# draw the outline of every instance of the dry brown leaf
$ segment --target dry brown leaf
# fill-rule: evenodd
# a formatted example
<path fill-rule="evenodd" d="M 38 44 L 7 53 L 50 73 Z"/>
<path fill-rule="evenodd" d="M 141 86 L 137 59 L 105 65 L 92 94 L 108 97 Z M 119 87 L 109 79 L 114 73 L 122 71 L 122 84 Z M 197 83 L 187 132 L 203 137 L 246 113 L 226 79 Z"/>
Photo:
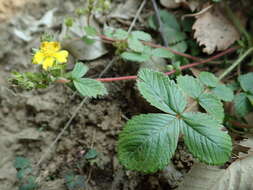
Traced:
<path fill-rule="evenodd" d="M 253 182 L 252 184 L 253 175 L 252 171 L 253 167 L 253 156 L 249 156 L 245 158 L 240 160 L 239 159 L 231 164 L 227 169 L 218 169 L 217 167 L 200 164 L 195 164 L 191 170 L 186 176 L 183 183 L 179 187 L 177 190 L 253 190 Z"/>
<path fill-rule="evenodd" d="M 239 40 L 240 36 L 239 32 L 238 32 L 234 26 L 223 14 L 221 10 L 217 7 L 213 7 L 213 8 L 198 16 L 193 26 L 193 30 L 195 30 L 194 37 L 198 41 L 199 45 L 203 45 L 205 46 L 203 50 L 203 52 L 210 54 L 211 54 L 216 50 L 220 51 L 226 49 L 231 45 L 237 40 Z"/>
<path fill-rule="evenodd" d="M 177 190 L 210 190 L 213 186 L 219 179 L 223 174 L 226 171 L 213 166 L 209 166 L 204 164 L 199 163 L 195 163 L 197 164 L 194 164 L 191 170 L 185 177 L 183 182 L 179 187 Z"/>
<path fill-rule="evenodd" d="M 211 190 L 251 190 L 253 189 L 253 185 L 252 181 L 253 177 L 253 171 L 252 173 L 253 167 L 253 156 L 249 156 L 245 158 L 244 159 L 235 161 L 232 165 L 230 165 L 228 169 L 227 169 L 222 177 L 213 187 Z"/>

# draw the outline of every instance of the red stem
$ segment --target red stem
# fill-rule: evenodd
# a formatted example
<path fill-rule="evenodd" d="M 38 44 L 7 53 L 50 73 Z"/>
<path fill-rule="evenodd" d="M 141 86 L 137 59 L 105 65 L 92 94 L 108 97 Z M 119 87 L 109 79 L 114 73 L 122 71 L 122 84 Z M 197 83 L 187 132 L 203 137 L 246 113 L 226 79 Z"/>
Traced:
<path fill-rule="evenodd" d="M 180 52 L 177 51 L 172 49 L 172 48 L 161 46 L 163 45 L 159 45 L 149 42 L 147 42 L 143 41 L 143 44 L 154 48 L 160 48 L 165 49 L 177 55 L 182 56 L 195 61 L 199 61 L 203 60 L 197 57 L 195 57 L 191 55 Z M 100 38 L 106 43 L 110 43 L 110 44 L 117 41 L 121 41 L 120 40 L 116 40 L 108 37 L 104 35 L 99 35 Z"/>
<path fill-rule="evenodd" d="M 192 63 L 184 66 L 181 66 L 180 69 L 182 70 L 194 67 L 205 63 L 210 62 L 223 56 L 230 53 L 235 51 L 239 47 L 232 47 L 234 48 L 230 48 L 220 53 L 209 58 L 205 60 L 203 60 L 199 62 Z M 95 79 L 102 82 L 109 82 L 118 81 L 129 80 L 133 80 L 137 79 L 137 76 L 125 76 L 121 77 L 105 78 L 101 78 Z M 176 72 L 176 70 L 173 70 L 169 72 L 164 73 L 167 75 L 170 75 Z"/>

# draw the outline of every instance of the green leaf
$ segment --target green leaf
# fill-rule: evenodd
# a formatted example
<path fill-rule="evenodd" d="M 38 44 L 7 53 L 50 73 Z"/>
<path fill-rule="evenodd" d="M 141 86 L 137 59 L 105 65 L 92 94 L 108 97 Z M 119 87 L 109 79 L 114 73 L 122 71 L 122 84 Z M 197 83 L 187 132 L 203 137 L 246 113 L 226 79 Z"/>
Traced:
<path fill-rule="evenodd" d="M 221 123 L 223 122 L 224 118 L 224 110 L 222 102 L 215 96 L 211 94 L 203 94 L 199 97 L 198 101 L 202 108 L 203 107 L 206 111 L 208 113 L 216 119 Z"/>
<path fill-rule="evenodd" d="M 90 160 L 88 159 L 93 159 L 97 157 L 98 153 L 96 150 L 97 149 L 90 149 L 84 156 L 85 159 Z"/>
<path fill-rule="evenodd" d="M 157 48 L 153 50 L 152 51 L 152 56 L 154 56 L 162 58 L 166 58 L 170 59 L 174 58 L 174 54 L 171 52 L 163 48 Z"/>
<path fill-rule="evenodd" d="M 166 27 L 172 28 L 178 31 L 180 31 L 180 25 L 179 25 L 177 20 L 175 16 L 174 15 L 174 14 L 167 12 L 169 11 L 161 10 L 163 11 L 159 11 L 160 15 L 162 21 Z M 156 16 L 154 15 L 150 17 L 148 21 L 150 27 L 155 30 L 158 29 L 159 25 L 157 22 Z"/>
<path fill-rule="evenodd" d="M 253 107 L 253 96 L 251 95 L 247 95 L 248 99 L 250 102 Z"/>
<path fill-rule="evenodd" d="M 113 36 L 115 39 L 120 40 L 124 40 L 128 38 L 128 32 L 122 29 L 118 29 L 114 32 Z"/>
<path fill-rule="evenodd" d="M 144 50 L 144 46 L 141 41 L 140 41 L 136 38 L 132 36 L 131 35 L 128 39 L 128 47 L 132 50 L 136 52 L 142 53 Z"/>
<path fill-rule="evenodd" d="M 133 37 L 139 40 L 147 41 L 151 41 L 152 39 L 151 35 L 145 32 L 141 31 L 133 31 L 131 34 Z"/>
<path fill-rule="evenodd" d="M 78 175 L 68 174 L 70 175 L 66 175 L 65 178 L 66 184 L 68 189 L 71 190 L 79 190 L 85 188 L 86 184 L 85 186 L 85 180 L 84 176 Z"/>
<path fill-rule="evenodd" d="M 84 28 L 86 35 L 92 36 L 96 36 L 98 32 L 97 31 L 94 27 L 89 26 L 85 26 Z"/>
<path fill-rule="evenodd" d="M 90 38 L 86 36 L 83 36 L 82 39 L 85 44 L 90 45 L 94 44 L 96 41 L 95 40 Z"/>
<path fill-rule="evenodd" d="M 209 72 L 201 72 L 199 76 L 200 79 L 202 83 L 209 87 L 215 87 L 219 85 L 219 79 L 213 74 Z"/>
<path fill-rule="evenodd" d="M 177 82 L 180 88 L 188 95 L 193 98 L 197 99 L 204 91 L 204 87 L 202 83 L 197 79 L 191 76 L 187 75 L 183 76 L 179 76 L 177 79 Z"/>
<path fill-rule="evenodd" d="M 75 65 L 75 66 L 72 72 L 71 73 L 72 78 L 80 78 L 84 76 L 87 72 L 89 69 L 88 67 L 81 62 L 77 62 Z"/>
<path fill-rule="evenodd" d="M 96 97 L 95 98 L 99 95 L 106 95 L 107 93 L 107 91 L 104 85 L 100 82 L 96 80 L 83 78 L 78 78 L 80 79 L 76 79 L 72 82 L 74 82 L 74 85 L 78 91 L 82 96 L 92 97 Z"/>
<path fill-rule="evenodd" d="M 219 84 L 219 85 L 211 90 L 211 91 L 218 99 L 229 102 L 233 100 L 234 98 L 234 94 L 231 88 L 230 88 L 223 84 Z"/>
<path fill-rule="evenodd" d="M 30 163 L 31 164 L 29 160 L 27 158 L 23 157 L 16 157 L 15 161 L 14 166 L 16 169 L 22 169 L 30 167 Z"/>
<path fill-rule="evenodd" d="M 124 59 L 135 62 L 144 62 L 149 60 L 150 58 L 150 56 L 146 54 L 135 53 L 131 52 L 125 52 L 121 54 L 121 57 Z"/>
<path fill-rule="evenodd" d="M 252 72 L 244 75 L 241 75 L 238 79 L 240 84 L 242 88 L 245 92 L 251 92 L 249 93 L 253 94 L 253 74 Z"/>
<path fill-rule="evenodd" d="M 225 163 L 230 157 L 232 149 L 232 144 L 230 136 L 226 132 L 222 130 L 220 124 L 215 120 L 207 114 L 199 113 L 184 113 L 182 117 L 183 121 L 181 127 L 185 143 L 191 153 L 200 160 L 208 164 L 216 165 L 220 165 Z"/>
<path fill-rule="evenodd" d="M 175 44 L 183 41 L 186 40 L 186 35 L 185 33 L 174 29 L 169 27 L 165 27 L 164 29 L 165 31 L 166 37 L 168 41 L 169 45 L 175 45 Z"/>
<path fill-rule="evenodd" d="M 170 159 L 173 155 L 176 149 L 177 144 L 179 135 L 179 130 L 180 120 L 173 116 L 165 114 L 144 114 L 134 117 L 128 121 L 122 132 L 120 133 L 119 138 L 117 149 L 118 155 L 120 161 L 127 169 L 140 171 L 145 172 L 154 172 L 165 167 L 170 161 Z"/>
<path fill-rule="evenodd" d="M 248 98 L 247 99 L 247 94 L 245 93 L 239 93 L 241 94 L 237 94 L 234 99 L 234 105 L 236 114 L 240 116 L 241 117 L 243 117 L 251 111 L 252 111 L 252 107 Z"/>
<path fill-rule="evenodd" d="M 185 52 L 187 50 L 188 46 L 186 42 L 187 41 L 183 41 L 179 42 L 175 43 L 177 44 L 170 45 L 171 48 L 176 51 L 181 52 Z"/>
<path fill-rule="evenodd" d="M 142 95 L 150 104 L 163 111 L 172 114 L 182 113 L 185 109 L 187 103 L 185 98 L 181 90 L 179 89 L 177 85 L 161 72 L 157 72 L 147 69 L 141 69 L 138 75 L 138 79 L 137 83 L 138 89 Z"/>
<path fill-rule="evenodd" d="M 104 35 L 110 38 L 113 38 L 114 36 L 113 37 L 114 33 L 114 29 L 110 27 L 106 27 L 104 30 Z"/>

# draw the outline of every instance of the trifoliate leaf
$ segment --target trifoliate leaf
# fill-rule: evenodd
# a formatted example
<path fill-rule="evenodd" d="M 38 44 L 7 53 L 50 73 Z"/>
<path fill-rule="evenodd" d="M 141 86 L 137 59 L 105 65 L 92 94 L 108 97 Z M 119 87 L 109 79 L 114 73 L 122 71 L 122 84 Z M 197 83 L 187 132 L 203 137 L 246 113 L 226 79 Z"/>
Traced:
<path fill-rule="evenodd" d="M 83 96 L 92 97 L 96 98 L 99 95 L 106 95 L 107 93 L 107 91 L 104 85 L 100 82 L 96 80 L 83 78 L 78 78 L 73 81 L 74 83 L 74 85 L 79 93 Z"/>
<path fill-rule="evenodd" d="M 247 94 L 245 93 L 239 93 L 241 94 L 237 94 L 234 99 L 234 105 L 236 114 L 240 116 L 241 117 L 245 116 L 247 114 L 251 111 L 252 111 L 252 107 L 248 98 L 247 99 Z"/>
<path fill-rule="evenodd" d="M 238 79 L 240 84 L 242 88 L 245 92 L 251 92 L 249 93 L 253 94 L 253 84 L 252 86 L 253 82 L 253 74 L 252 72 L 244 75 L 241 75 Z"/>
<path fill-rule="evenodd" d="M 133 31 L 131 34 L 133 37 L 139 40 L 147 41 L 151 41 L 152 39 L 151 35 L 145 32 L 141 31 Z"/>
<path fill-rule="evenodd" d="M 144 54 L 138 53 L 129 52 L 125 52 L 120 55 L 123 59 L 135 62 L 144 62 L 149 60 L 150 59 L 150 55 L 149 55 L 145 53 L 146 54 L 142 53 Z"/>
<path fill-rule="evenodd" d="M 15 161 L 14 166 L 16 169 L 22 169 L 30 167 L 30 163 L 31 164 L 29 160 L 27 158 L 23 157 L 16 157 Z"/>
<path fill-rule="evenodd" d="M 80 62 L 77 62 L 75 65 L 75 66 L 72 72 L 71 73 L 72 78 L 80 78 L 84 76 L 87 72 L 89 69 L 87 66 Z"/>
<path fill-rule="evenodd" d="M 119 160 L 127 169 L 140 171 L 145 172 L 154 172 L 165 167 L 169 162 L 175 151 L 177 145 L 179 134 L 179 130 L 180 120 L 173 116 L 165 114 L 145 114 L 134 117 L 128 121 L 122 132 L 120 134 L 117 148 Z"/>
<path fill-rule="evenodd" d="M 144 50 L 144 46 L 141 41 L 140 41 L 136 38 L 132 36 L 131 35 L 128 39 L 128 47 L 132 50 L 136 52 L 142 53 Z"/>
<path fill-rule="evenodd" d="M 190 152 L 201 161 L 202 161 L 208 164 L 216 165 L 220 165 L 225 163 L 230 157 L 232 149 L 232 144 L 230 136 L 226 132 L 221 129 L 219 122 L 215 120 L 210 116 L 206 114 L 202 113 L 184 113 L 182 117 L 183 121 L 182 126 L 182 132 L 184 135 L 184 141 Z"/>
<path fill-rule="evenodd" d="M 183 76 L 179 76 L 177 79 L 177 82 L 180 88 L 188 95 L 193 98 L 197 99 L 204 91 L 204 87 L 202 83 L 197 79 L 191 76 L 187 75 Z"/>
<path fill-rule="evenodd" d="M 174 54 L 171 52 L 165 49 L 161 48 L 157 48 L 153 50 L 152 51 L 152 56 L 154 56 L 162 58 L 166 58 L 170 59 L 174 58 Z"/>
<path fill-rule="evenodd" d="M 215 96 L 211 94 L 203 94 L 199 97 L 198 101 L 202 108 L 203 107 L 206 111 L 206 112 L 210 114 L 213 118 L 218 120 L 221 124 L 224 119 L 224 110 L 222 102 Z"/>
<path fill-rule="evenodd" d="M 219 79 L 213 74 L 209 72 L 201 72 L 199 76 L 200 79 L 202 83 L 209 87 L 215 87 L 219 85 Z"/>
<path fill-rule="evenodd" d="M 233 100 L 234 98 L 234 94 L 231 88 L 230 88 L 223 84 L 219 84 L 219 85 L 212 89 L 211 91 L 218 99 L 229 102 Z"/>
<path fill-rule="evenodd" d="M 84 28 L 86 35 L 91 36 L 96 36 L 98 32 L 97 31 L 94 27 L 89 26 L 85 26 Z"/>
<path fill-rule="evenodd" d="M 137 83 L 138 89 L 142 95 L 150 104 L 163 111 L 172 114 L 181 113 L 183 112 L 185 108 L 187 103 L 185 98 L 182 92 L 175 83 L 162 73 L 161 72 L 157 72 L 147 69 L 141 69 L 138 75 L 138 79 Z"/>
<path fill-rule="evenodd" d="M 128 32 L 122 29 L 118 29 L 114 32 L 113 36 L 115 39 L 120 40 L 124 40 L 128 38 Z"/>

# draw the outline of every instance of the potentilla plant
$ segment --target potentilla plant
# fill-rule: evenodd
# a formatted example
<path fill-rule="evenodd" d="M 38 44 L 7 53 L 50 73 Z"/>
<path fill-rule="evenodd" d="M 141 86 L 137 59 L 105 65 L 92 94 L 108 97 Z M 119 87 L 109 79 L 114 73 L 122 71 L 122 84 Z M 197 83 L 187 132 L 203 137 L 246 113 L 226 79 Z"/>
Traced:
<path fill-rule="evenodd" d="M 73 70 L 69 72 L 66 70 L 66 66 L 69 53 L 65 50 L 61 50 L 61 46 L 59 42 L 53 41 L 42 41 L 39 49 L 35 51 L 32 61 L 33 64 L 41 65 L 43 69 L 39 72 L 27 72 L 23 73 L 17 72 L 13 72 L 13 76 L 10 80 L 13 84 L 17 86 L 28 90 L 40 88 L 45 88 L 52 84 L 56 82 L 60 83 L 64 83 L 70 87 L 75 89 L 83 96 L 92 97 L 96 97 L 99 95 L 104 95 L 108 93 L 104 85 L 100 82 L 96 80 L 82 77 L 88 72 L 88 67 L 81 62 L 77 62 Z"/>
<path fill-rule="evenodd" d="M 222 104 L 216 96 L 204 89 L 204 84 L 198 79 L 188 76 L 181 76 L 177 78 L 177 84 L 162 73 L 153 71 L 148 69 L 144 69 L 139 72 L 137 84 L 138 89 L 144 98 L 153 106 L 159 109 L 162 113 L 157 113 L 143 114 L 136 116 L 129 120 L 120 134 L 117 149 L 120 162 L 128 169 L 149 173 L 162 169 L 169 163 L 177 147 L 178 139 L 182 136 L 186 145 L 191 153 L 202 162 L 213 165 L 221 165 L 228 161 L 230 157 L 232 149 L 232 144 L 231 139 L 222 125 L 224 113 Z M 197 112 L 191 112 L 186 109 L 187 105 L 187 96 L 191 97 L 206 110 L 207 113 Z M 204 73 L 202 76 L 210 78 L 209 74 Z M 215 86 L 221 85 L 216 81 Z"/>

